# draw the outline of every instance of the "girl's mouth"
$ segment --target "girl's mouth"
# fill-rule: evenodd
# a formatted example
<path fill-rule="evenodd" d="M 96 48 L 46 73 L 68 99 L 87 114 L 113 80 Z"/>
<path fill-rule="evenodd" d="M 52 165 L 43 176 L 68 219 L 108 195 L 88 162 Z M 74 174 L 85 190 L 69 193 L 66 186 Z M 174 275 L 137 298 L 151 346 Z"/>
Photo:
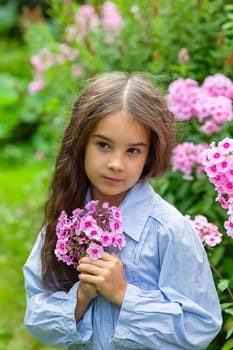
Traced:
<path fill-rule="evenodd" d="M 114 178 L 106 176 L 104 176 L 105 183 L 106 182 L 112 184 L 118 184 L 123 181 L 121 180 L 123 179 Z"/>

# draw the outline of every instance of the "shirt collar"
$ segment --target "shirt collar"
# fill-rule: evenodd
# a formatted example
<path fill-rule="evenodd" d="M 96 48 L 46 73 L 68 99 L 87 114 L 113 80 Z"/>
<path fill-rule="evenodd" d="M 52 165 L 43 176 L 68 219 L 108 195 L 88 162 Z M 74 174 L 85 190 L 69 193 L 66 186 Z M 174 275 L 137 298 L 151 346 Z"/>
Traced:
<path fill-rule="evenodd" d="M 152 187 L 147 183 L 139 182 L 129 191 L 127 195 L 124 199 L 120 206 L 122 212 L 123 222 L 123 230 L 125 234 L 126 234 L 136 241 L 139 241 L 142 232 L 148 218 L 152 210 L 153 204 L 152 198 L 154 195 L 154 191 Z"/>

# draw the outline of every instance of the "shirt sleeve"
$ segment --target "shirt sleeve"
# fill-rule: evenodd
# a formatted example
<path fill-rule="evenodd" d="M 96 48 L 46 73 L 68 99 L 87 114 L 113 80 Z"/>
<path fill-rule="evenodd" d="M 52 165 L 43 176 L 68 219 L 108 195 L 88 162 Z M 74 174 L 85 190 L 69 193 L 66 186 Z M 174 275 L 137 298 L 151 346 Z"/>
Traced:
<path fill-rule="evenodd" d="M 42 288 L 41 279 L 41 264 L 40 255 L 42 243 L 42 237 L 43 233 L 41 232 L 38 237 L 36 242 L 26 263 L 23 270 L 24 274 L 27 303 L 24 322 L 29 332 L 34 338 L 50 346 L 59 347 L 67 347 L 73 344 L 84 343 L 90 342 L 92 334 L 92 303 L 90 305 L 81 321 L 77 324 L 75 319 L 74 312 L 77 300 L 76 295 L 78 285 L 77 281 L 69 291 L 70 292 L 59 291 L 49 294 Z"/>
<path fill-rule="evenodd" d="M 146 348 L 151 349 L 182 350 L 204 350 L 220 330 L 222 322 L 222 317 L 219 302 L 206 253 L 196 233 L 185 219 L 168 227 L 162 227 L 159 236 L 159 248 L 160 270 L 158 289 L 152 290 L 141 289 L 139 285 L 128 284 L 124 299 L 117 322 L 113 341 L 130 349 L 139 349 Z"/>

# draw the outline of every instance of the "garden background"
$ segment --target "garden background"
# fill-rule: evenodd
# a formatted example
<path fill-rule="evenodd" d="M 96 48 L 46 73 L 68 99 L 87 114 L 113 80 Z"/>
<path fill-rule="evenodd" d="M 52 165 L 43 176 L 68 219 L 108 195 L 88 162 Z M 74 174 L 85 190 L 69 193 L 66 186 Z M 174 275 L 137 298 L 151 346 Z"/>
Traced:
<path fill-rule="evenodd" d="M 0 311 L 0 350 L 46 350 L 51 349 L 30 338 L 23 324 L 25 298 L 22 268 L 41 226 L 43 218 L 43 206 L 46 199 L 50 177 L 62 133 L 69 117 L 73 100 L 84 84 L 86 79 L 98 73 L 115 70 L 126 71 L 144 71 L 150 73 L 153 82 L 166 93 L 173 82 L 181 78 L 184 84 L 190 78 L 201 87 L 207 77 L 220 73 L 232 82 L 233 76 L 233 6 L 230 1 L 218 0 L 183 0 L 171 1 L 135 0 L 107 2 L 97 0 L 89 1 L 59 0 L 41 1 L 37 0 L 0 0 L 0 7 L 0 181 Z M 224 223 L 227 218 L 227 213 L 216 200 L 216 190 L 195 156 L 197 150 L 191 150 L 192 159 L 186 158 L 192 164 L 188 175 L 182 167 L 170 171 L 162 178 L 152 182 L 155 190 L 186 214 L 191 216 L 202 215 L 217 226 L 222 235 L 221 242 L 213 247 L 206 247 L 223 311 L 224 324 L 221 331 L 207 350 L 233 349 L 233 299 L 232 292 L 233 282 L 232 257 L 233 239 L 227 235 Z M 178 143 L 189 142 L 189 145 L 208 144 L 233 136 L 233 121 L 229 114 L 207 132 L 202 123 L 209 121 L 209 116 L 201 119 L 194 115 L 187 118 L 177 118 Z"/>

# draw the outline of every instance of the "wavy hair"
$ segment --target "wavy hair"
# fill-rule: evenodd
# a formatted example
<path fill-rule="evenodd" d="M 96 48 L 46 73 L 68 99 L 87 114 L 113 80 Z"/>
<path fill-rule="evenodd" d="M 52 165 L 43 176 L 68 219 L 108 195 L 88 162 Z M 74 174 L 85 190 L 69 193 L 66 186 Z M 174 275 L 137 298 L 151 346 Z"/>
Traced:
<path fill-rule="evenodd" d="M 58 218 L 63 209 L 70 215 L 73 209 L 84 206 L 86 190 L 90 184 L 84 169 L 84 160 L 86 144 L 91 133 L 97 122 L 106 115 L 117 111 L 124 110 L 128 112 L 139 122 L 150 130 L 150 145 L 147 160 L 140 179 L 145 180 L 151 177 L 160 176 L 169 167 L 171 152 L 175 142 L 174 118 L 167 106 L 166 99 L 158 89 L 154 87 L 147 75 L 142 73 L 134 73 L 130 74 L 118 72 L 104 74 L 91 79 L 86 87 L 77 98 L 73 106 L 71 118 L 64 135 L 56 161 L 55 169 L 50 186 L 50 192 L 45 208 L 45 225 L 46 231 L 41 253 L 42 269 L 42 281 L 47 289 L 68 291 L 78 279 L 78 272 L 72 267 L 58 261 L 54 253 L 56 242 L 56 235 L 55 231 Z"/>

